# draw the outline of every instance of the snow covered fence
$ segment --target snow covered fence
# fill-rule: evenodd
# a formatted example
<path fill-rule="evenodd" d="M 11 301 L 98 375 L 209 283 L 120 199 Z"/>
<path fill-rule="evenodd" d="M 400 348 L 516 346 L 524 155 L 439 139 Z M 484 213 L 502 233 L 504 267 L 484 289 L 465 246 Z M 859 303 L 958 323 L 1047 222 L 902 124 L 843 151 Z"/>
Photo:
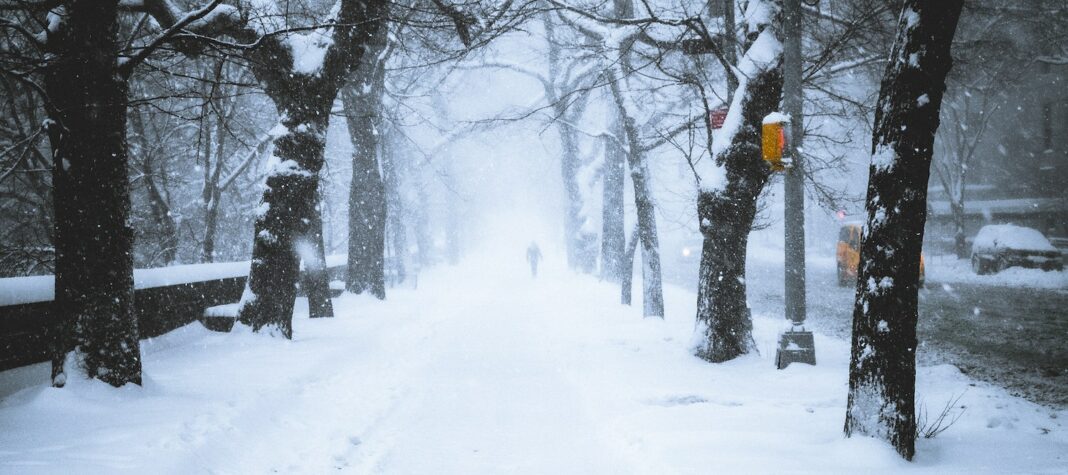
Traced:
<path fill-rule="evenodd" d="M 249 261 L 237 262 L 183 265 L 160 268 L 134 270 L 135 305 L 141 339 L 156 337 L 200 318 L 206 308 L 238 301 L 244 288 L 249 269 Z M 58 323 L 56 313 L 53 308 L 54 278 L 50 276 L 0 278 L 0 371 L 47 360 L 50 354 L 50 344 Z M 343 272 L 347 263 L 345 255 L 327 256 L 327 265 L 333 279 Z"/>

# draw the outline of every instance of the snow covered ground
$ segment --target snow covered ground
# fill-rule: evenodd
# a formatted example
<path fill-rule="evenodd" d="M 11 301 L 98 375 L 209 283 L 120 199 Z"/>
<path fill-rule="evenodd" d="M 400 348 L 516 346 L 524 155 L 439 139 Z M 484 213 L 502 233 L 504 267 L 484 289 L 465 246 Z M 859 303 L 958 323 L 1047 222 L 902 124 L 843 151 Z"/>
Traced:
<path fill-rule="evenodd" d="M 639 306 L 623 308 L 614 287 L 549 266 L 538 279 L 530 279 L 519 251 L 513 257 L 493 256 L 423 273 L 417 289 L 394 290 L 386 302 L 346 295 L 335 301 L 338 318 L 326 320 L 297 319 L 293 342 L 252 334 L 240 328 L 229 334 L 212 333 L 194 323 L 144 345 L 145 386 L 115 390 L 100 383 L 73 381 L 64 390 L 46 387 L 47 366 L 38 365 L 0 373 L 0 473 L 326 473 L 580 473 L 927 472 L 1068 472 L 1068 411 L 1053 411 L 1008 395 L 1003 389 L 972 381 L 949 365 L 920 368 L 919 397 L 932 413 L 957 396 L 964 411 L 957 423 L 935 439 L 920 439 L 915 463 L 904 462 L 884 443 L 865 438 L 845 439 L 840 435 L 845 407 L 848 342 L 816 334 L 818 366 L 795 365 L 777 372 L 772 363 L 780 319 L 757 315 L 754 328 L 761 353 L 719 366 L 706 363 L 690 355 L 695 298 L 690 289 L 666 288 L 667 320 L 642 320 Z"/>

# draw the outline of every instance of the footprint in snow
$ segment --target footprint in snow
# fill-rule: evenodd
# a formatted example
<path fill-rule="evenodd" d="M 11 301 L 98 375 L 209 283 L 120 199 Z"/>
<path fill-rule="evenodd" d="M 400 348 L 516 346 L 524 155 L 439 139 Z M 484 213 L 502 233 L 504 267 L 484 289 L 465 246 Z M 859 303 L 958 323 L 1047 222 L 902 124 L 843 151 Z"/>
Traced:
<path fill-rule="evenodd" d="M 673 395 L 661 398 L 653 399 L 646 401 L 647 404 L 665 407 L 681 406 L 705 403 L 709 400 L 697 395 Z"/>

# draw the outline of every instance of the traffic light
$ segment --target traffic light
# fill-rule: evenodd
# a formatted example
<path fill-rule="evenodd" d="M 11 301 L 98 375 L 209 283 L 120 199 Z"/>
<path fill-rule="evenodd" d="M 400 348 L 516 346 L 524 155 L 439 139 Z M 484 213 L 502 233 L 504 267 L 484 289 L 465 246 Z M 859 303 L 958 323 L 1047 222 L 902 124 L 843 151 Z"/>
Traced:
<path fill-rule="evenodd" d="M 789 156 L 789 144 L 791 132 L 789 124 L 790 120 L 789 116 L 775 111 L 764 118 L 762 126 L 762 156 L 774 172 L 781 172 L 790 166 L 791 160 Z"/>

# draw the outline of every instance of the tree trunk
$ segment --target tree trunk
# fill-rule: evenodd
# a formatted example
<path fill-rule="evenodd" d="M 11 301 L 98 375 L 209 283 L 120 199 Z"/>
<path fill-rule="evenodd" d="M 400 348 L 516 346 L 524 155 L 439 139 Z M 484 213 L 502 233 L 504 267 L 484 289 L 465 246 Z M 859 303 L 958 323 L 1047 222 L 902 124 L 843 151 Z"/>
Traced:
<path fill-rule="evenodd" d="M 159 266 L 172 265 L 177 260 L 178 244 L 177 225 L 172 215 L 166 199 L 151 175 L 155 172 L 147 166 L 145 171 L 148 175 L 145 179 L 147 185 L 149 204 L 158 234 L 159 258 Z M 161 169 L 159 173 L 165 173 Z"/>
<path fill-rule="evenodd" d="M 445 237 L 445 245 L 446 261 L 451 265 L 457 265 L 463 251 L 461 237 L 461 219 L 463 215 L 462 205 L 459 200 L 456 192 L 453 188 L 455 182 L 453 178 L 455 171 L 455 166 L 450 164 L 446 174 L 443 180 L 448 180 L 445 184 L 445 209 L 447 210 L 444 216 Z"/>
<path fill-rule="evenodd" d="M 583 230 L 584 219 L 582 215 L 583 199 L 578 180 L 580 157 L 575 130 L 570 122 L 572 118 L 580 120 L 585 102 L 585 94 L 578 100 L 561 100 L 561 95 L 570 95 L 576 91 L 567 90 L 559 83 L 563 80 L 560 42 L 556 40 L 554 23 L 550 14 L 543 16 L 547 43 L 548 80 L 545 85 L 546 95 L 557 119 L 556 128 L 561 138 L 561 177 L 565 192 L 564 238 L 568 268 L 588 273 L 593 271 L 596 264 L 596 251 L 590 244 L 597 239 Z"/>
<path fill-rule="evenodd" d="M 296 252 L 297 238 L 309 235 L 309 225 L 315 212 L 319 172 L 324 162 L 325 134 L 332 101 L 309 101 L 307 107 L 286 108 L 290 111 L 281 115 L 287 131 L 275 140 L 259 217 L 256 221 L 252 263 L 246 291 L 242 298 L 238 319 L 256 331 L 266 327 L 277 331 L 286 339 L 292 338 L 292 314 L 299 271 L 299 258 Z M 294 91 L 293 103 L 300 104 L 299 94 Z"/>
<path fill-rule="evenodd" d="M 558 124 L 557 128 L 560 132 L 562 145 L 561 166 L 561 175 L 566 195 L 565 230 L 565 242 L 568 266 L 572 269 L 587 271 L 589 258 L 585 253 L 581 219 L 582 199 L 577 177 L 579 165 L 578 151 L 573 133 L 566 124 Z M 562 103 L 558 107 L 558 114 L 562 112 Z"/>
<path fill-rule="evenodd" d="M 626 245 L 624 226 L 624 205 L 625 157 L 623 151 L 618 142 L 605 138 L 605 157 L 602 176 L 603 183 L 602 198 L 601 274 L 603 279 L 613 282 L 621 282 L 625 275 L 623 259 Z M 618 126 L 613 128 L 618 137 L 622 137 Z"/>
<path fill-rule="evenodd" d="M 382 164 L 386 196 L 387 210 L 386 215 L 389 234 L 392 238 L 392 242 L 398 283 L 406 280 L 406 261 L 408 254 L 408 248 L 406 231 L 403 220 L 403 202 L 400 190 L 400 176 L 401 168 L 398 163 L 398 158 L 394 152 L 393 142 L 386 142 L 382 155 Z"/>
<path fill-rule="evenodd" d="M 561 162 L 561 173 L 566 193 L 567 206 L 565 220 L 565 234 L 569 267 L 584 273 L 593 273 L 596 265 L 596 234 L 586 232 L 583 228 L 585 221 L 582 212 L 584 199 L 578 182 L 579 174 L 579 153 L 574 134 L 571 130 L 563 131 L 569 127 L 565 124 L 557 124 L 562 136 L 566 136 L 564 140 L 564 151 Z"/>
<path fill-rule="evenodd" d="M 205 180 L 202 195 L 205 217 L 205 236 L 202 249 L 202 262 L 213 262 L 215 251 L 215 239 L 218 223 L 218 213 L 220 205 L 221 193 L 220 182 L 226 159 L 225 139 L 227 134 L 227 123 L 230 114 L 218 116 L 216 121 L 215 159 L 213 165 L 210 159 L 210 155 L 205 155 Z M 217 75 L 221 76 L 223 72 L 221 61 L 215 69 Z M 219 103 L 215 109 L 221 112 L 224 108 Z M 231 106 L 231 115 L 235 107 Z"/>
<path fill-rule="evenodd" d="M 127 223 L 130 212 L 126 138 L 127 82 L 117 71 L 117 1 L 75 0 L 66 3 L 66 16 L 56 35 L 49 38 L 49 47 L 54 55 L 45 72 L 45 88 L 51 102 L 51 121 L 48 130 L 53 149 L 56 265 L 55 272 L 55 307 L 61 323 L 53 360 L 53 385 L 64 386 L 69 369 L 64 367 L 65 354 L 72 349 L 76 351 L 89 377 L 99 379 L 115 386 L 141 382 L 141 364 L 137 322 L 133 309 L 132 231 Z"/>
<path fill-rule="evenodd" d="M 639 159 L 638 170 L 632 170 L 632 180 L 635 190 L 635 199 L 637 210 L 638 234 L 642 249 L 643 307 L 643 316 L 664 318 L 664 309 L 662 285 L 662 275 L 659 251 L 658 233 L 656 228 L 655 211 L 649 186 L 647 182 L 648 170 L 643 160 Z"/>
<path fill-rule="evenodd" d="M 697 356 L 712 362 L 724 362 L 748 353 L 754 348 L 751 319 L 746 304 L 745 262 L 747 241 L 756 213 L 758 199 L 771 173 L 761 156 L 761 129 L 763 118 L 778 108 L 783 86 L 781 63 L 755 75 L 746 85 L 740 102 L 742 123 L 725 152 L 716 159 L 726 170 L 726 185 L 717 191 L 702 190 L 698 195 L 697 208 L 704 240 L 699 271 L 697 319 L 704 327 L 705 339 L 697 351 Z"/>
<path fill-rule="evenodd" d="M 630 306 L 632 302 L 633 261 L 637 247 L 639 229 L 636 225 L 631 233 L 631 236 L 626 247 L 626 251 L 622 260 L 622 268 L 630 271 L 624 272 L 622 276 L 621 289 L 621 304 Z"/>
<path fill-rule="evenodd" d="M 368 292 L 380 299 L 385 299 L 384 268 L 386 203 L 385 188 L 379 171 L 377 117 L 380 102 L 365 85 L 371 82 L 372 78 L 359 75 L 353 81 L 353 86 L 346 89 L 343 94 L 346 116 L 353 145 L 353 170 L 349 204 L 349 247 L 346 285 L 347 291 L 358 294 Z M 360 71 L 370 75 L 375 74 L 372 67 L 370 71 Z M 352 90 L 358 88 L 363 91 Z"/>
<path fill-rule="evenodd" d="M 627 162 L 630 168 L 637 214 L 638 233 L 642 249 L 643 275 L 643 316 L 648 317 L 656 317 L 663 318 L 664 314 L 661 269 L 658 238 L 655 216 L 655 208 L 649 186 L 649 172 L 644 159 L 635 119 L 627 114 L 619 84 L 619 78 L 610 81 L 610 87 L 617 110 L 622 120 L 622 126 L 629 150 L 626 151 Z"/>
<path fill-rule="evenodd" d="M 205 223 L 205 232 L 201 256 L 202 262 L 213 262 L 215 255 L 215 241 L 218 224 L 218 218 L 219 202 L 221 195 L 218 189 L 212 184 L 211 189 L 205 191 L 209 194 L 208 201 L 204 203 Z"/>
<path fill-rule="evenodd" d="M 915 451 L 915 361 L 919 265 L 926 214 L 926 195 L 935 133 L 939 124 L 939 112 L 945 88 L 945 79 L 951 67 L 950 47 L 962 7 L 962 0 L 935 2 L 907 0 L 899 20 L 898 33 L 882 83 L 875 117 L 871 165 L 866 205 L 868 215 L 866 235 L 862 245 L 855 305 L 847 409 L 844 429 L 847 436 L 861 434 L 888 440 L 905 459 L 911 460 Z"/>
<path fill-rule="evenodd" d="M 416 196 L 418 201 L 418 205 L 414 212 L 414 235 L 418 249 L 418 263 L 420 269 L 424 269 L 430 266 L 434 261 L 432 250 L 432 241 L 429 226 L 430 222 L 428 214 L 430 207 L 429 197 L 421 174 L 416 174 Z"/>
<path fill-rule="evenodd" d="M 618 136 L 619 140 L 625 140 L 627 150 L 622 150 L 630 170 L 637 214 L 638 237 L 642 248 L 643 276 L 643 316 L 648 317 L 656 317 L 663 318 L 664 314 L 661 268 L 655 210 L 650 187 L 650 177 L 635 118 L 628 112 L 620 83 L 624 81 L 627 71 L 632 43 L 622 43 L 619 50 L 618 63 L 612 67 L 608 80 L 616 114 Z M 624 19 L 633 17 L 633 2 L 629 0 L 614 0 L 615 16 Z M 632 272 L 629 268 L 623 272 Z"/>
<path fill-rule="evenodd" d="M 626 152 L 621 143 L 626 139 L 618 103 L 616 108 L 609 108 L 610 132 L 616 139 L 606 138 L 604 143 L 605 157 L 603 170 L 601 270 L 602 278 L 614 282 L 621 282 L 633 272 L 631 266 L 625 266 L 626 238 L 624 226 L 624 197 Z M 614 17 L 621 19 L 633 17 L 633 0 L 613 0 Z M 611 92 L 613 101 L 619 101 L 618 88 Z M 623 51 L 620 57 L 625 57 L 627 52 Z"/>
<path fill-rule="evenodd" d="M 317 201 L 305 240 L 302 257 L 304 264 L 304 273 L 302 285 L 308 301 L 310 318 L 330 318 L 334 316 L 329 286 L 330 277 L 325 258 L 325 249 L 320 195 L 317 193 Z"/>
<path fill-rule="evenodd" d="M 292 313 L 300 264 L 294 246 L 297 238 L 307 235 L 317 200 L 318 174 L 324 162 L 325 138 L 332 106 L 344 80 L 360 62 L 368 44 L 384 32 L 383 25 L 388 12 L 388 3 L 383 1 L 358 2 L 343 0 L 336 20 L 341 24 L 356 24 L 352 27 L 335 27 L 332 45 L 325 52 L 321 70 L 306 73 L 295 71 L 292 53 L 289 47 L 276 39 L 266 41 L 250 52 L 253 71 L 276 106 L 284 132 L 276 136 L 259 217 L 256 221 L 252 263 L 246 289 L 241 301 L 238 319 L 258 331 L 263 328 L 275 329 L 286 338 L 292 338 Z"/>
<path fill-rule="evenodd" d="M 955 253 L 958 259 L 965 259 L 969 258 L 970 250 L 967 245 L 964 222 L 965 216 L 965 212 L 963 202 L 955 202 L 951 204 L 951 208 L 955 232 L 954 243 Z"/>

